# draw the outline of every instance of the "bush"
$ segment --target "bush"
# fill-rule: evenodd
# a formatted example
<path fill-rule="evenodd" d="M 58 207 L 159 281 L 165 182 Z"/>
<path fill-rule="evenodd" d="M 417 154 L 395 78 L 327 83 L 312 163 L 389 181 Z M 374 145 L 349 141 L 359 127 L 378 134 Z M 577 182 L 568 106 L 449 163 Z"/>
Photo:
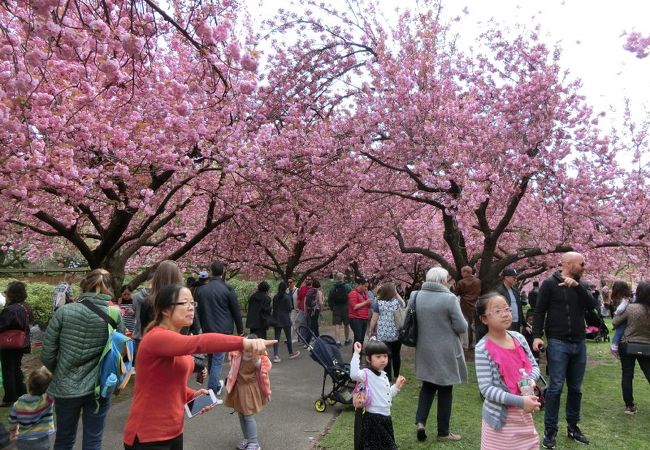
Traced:
<path fill-rule="evenodd" d="M 52 308 L 51 299 L 54 286 L 44 283 L 38 283 L 26 282 L 27 294 L 27 303 L 32 307 L 33 323 L 38 324 L 41 329 L 45 329 L 52 315 L 51 308 Z M 11 281 L 19 281 L 14 279 L 2 279 L 0 282 L 0 288 L 3 292 Z"/>

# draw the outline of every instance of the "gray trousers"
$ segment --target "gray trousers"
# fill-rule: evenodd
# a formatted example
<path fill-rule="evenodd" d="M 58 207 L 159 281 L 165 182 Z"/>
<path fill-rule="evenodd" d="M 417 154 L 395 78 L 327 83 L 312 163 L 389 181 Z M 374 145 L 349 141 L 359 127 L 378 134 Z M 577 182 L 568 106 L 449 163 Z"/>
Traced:
<path fill-rule="evenodd" d="M 244 438 L 250 443 L 258 443 L 257 436 L 257 427 L 256 422 L 255 415 L 245 415 L 238 413 L 241 428 Z"/>

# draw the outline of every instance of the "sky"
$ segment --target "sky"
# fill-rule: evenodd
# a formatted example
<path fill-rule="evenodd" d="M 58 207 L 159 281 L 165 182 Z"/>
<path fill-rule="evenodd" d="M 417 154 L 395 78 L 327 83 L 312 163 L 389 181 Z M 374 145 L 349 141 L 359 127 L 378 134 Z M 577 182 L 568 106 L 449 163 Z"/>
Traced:
<path fill-rule="evenodd" d="M 443 20 L 460 16 L 463 20 L 456 26 L 461 44 L 470 46 L 491 18 L 505 27 L 523 24 L 531 28 L 540 23 L 543 40 L 549 45 L 559 43 L 562 49 L 562 66 L 570 70 L 572 76 L 583 80 L 583 92 L 596 111 L 605 111 L 616 126 L 620 122 L 625 97 L 629 98 L 634 118 L 639 121 L 648 117 L 650 110 L 650 57 L 639 59 L 623 48 L 625 41 L 624 32 L 639 31 L 646 35 L 650 34 L 650 0 L 549 0 L 443 0 Z M 282 7 L 289 9 L 289 2 L 284 0 L 247 0 L 249 10 L 256 19 L 271 17 L 277 8 Z M 388 18 L 397 16 L 393 13 L 396 3 L 391 0 L 380 0 Z M 400 0 L 399 5 L 403 8 L 422 8 L 423 1 L 411 0 Z M 334 4 L 345 4 L 340 0 L 333 0 Z M 616 112 L 609 112 L 614 107 Z"/>

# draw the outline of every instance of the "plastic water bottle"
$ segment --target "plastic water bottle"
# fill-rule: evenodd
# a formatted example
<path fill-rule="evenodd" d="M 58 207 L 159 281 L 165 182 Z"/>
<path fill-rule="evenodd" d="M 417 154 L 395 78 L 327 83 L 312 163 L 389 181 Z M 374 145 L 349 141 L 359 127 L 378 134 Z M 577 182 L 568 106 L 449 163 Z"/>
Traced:
<path fill-rule="evenodd" d="M 116 375 L 112 372 L 107 378 L 105 386 L 102 388 L 101 395 L 103 398 L 107 398 L 112 394 L 116 387 L 118 379 Z"/>
<path fill-rule="evenodd" d="M 524 368 L 521 368 L 520 371 L 521 376 L 518 382 L 519 389 L 522 396 L 535 396 L 534 387 L 534 383 L 531 377 L 526 372 Z"/>

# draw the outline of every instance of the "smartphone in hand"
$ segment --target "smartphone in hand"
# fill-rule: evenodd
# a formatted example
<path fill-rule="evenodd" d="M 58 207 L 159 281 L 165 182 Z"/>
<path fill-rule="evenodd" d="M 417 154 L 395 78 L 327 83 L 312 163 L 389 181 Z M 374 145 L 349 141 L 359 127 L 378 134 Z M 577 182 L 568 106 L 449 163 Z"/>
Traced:
<path fill-rule="evenodd" d="M 212 389 L 208 389 L 208 394 L 201 395 L 191 400 L 184 405 L 186 414 L 188 418 L 194 417 L 200 414 L 203 408 L 223 403 L 223 401 L 217 398 Z"/>

